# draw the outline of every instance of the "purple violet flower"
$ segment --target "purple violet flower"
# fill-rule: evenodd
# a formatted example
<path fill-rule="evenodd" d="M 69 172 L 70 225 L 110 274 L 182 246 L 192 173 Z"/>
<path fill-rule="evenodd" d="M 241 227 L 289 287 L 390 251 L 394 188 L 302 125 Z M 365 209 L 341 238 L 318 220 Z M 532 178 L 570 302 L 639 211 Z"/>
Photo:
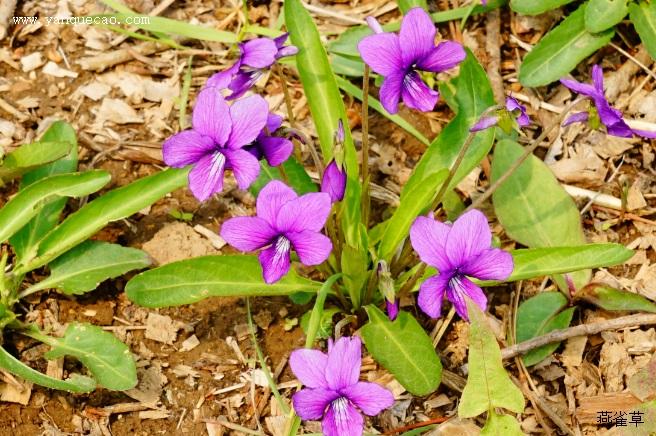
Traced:
<path fill-rule="evenodd" d="M 344 170 L 340 168 L 333 158 L 326 168 L 323 175 L 321 185 L 321 192 L 329 194 L 332 202 L 335 203 L 343 200 L 346 186 L 346 174 Z"/>
<path fill-rule="evenodd" d="M 255 95 L 236 101 L 230 107 L 217 88 L 205 88 L 198 94 L 192 117 L 192 128 L 173 135 L 163 143 L 162 150 L 165 163 L 169 166 L 179 168 L 193 164 L 193 168 L 189 174 L 189 186 L 194 196 L 200 201 L 206 200 L 213 194 L 222 191 L 224 170 L 231 169 L 240 188 L 245 190 L 258 177 L 260 169 L 259 161 L 250 153 L 242 148 L 254 141 L 265 125 L 268 113 L 268 104 L 261 96 Z"/>
<path fill-rule="evenodd" d="M 526 112 L 526 107 L 522 105 L 512 96 L 507 96 L 505 104 L 505 108 L 497 110 L 494 115 L 484 116 L 469 130 L 472 132 L 481 131 L 496 125 L 500 126 L 509 135 L 511 131 L 515 126 L 524 127 L 530 125 L 530 119 Z"/>
<path fill-rule="evenodd" d="M 439 275 L 430 276 L 420 287 L 418 303 L 423 312 L 434 318 L 440 317 L 442 300 L 445 295 L 452 303 L 457 312 L 462 319 L 468 320 L 465 296 L 469 297 L 485 312 L 487 300 L 481 288 L 468 279 L 467 276 L 483 280 L 504 280 L 509 277 L 513 270 L 513 260 L 510 254 L 500 249 L 491 247 L 491 234 L 485 215 L 477 210 L 472 210 L 460 216 L 451 226 L 424 216 L 417 217 L 410 230 L 411 243 L 423 262 L 438 269 Z"/>
<path fill-rule="evenodd" d="M 280 58 L 295 55 L 298 51 L 296 46 L 283 46 L 288 37 L 288 32 L 274 39 L 263 37 L 250 40 L 239 44 L 240 56 L 232 66 L 226 70 L 212 75 L 206 82 L 206 87 L 216 87 L 222 89 L 228 88 L 232 93 L 226 98 L 230 100 L 238 98 L 248 91 L 259 79 L 264 73 L 269 68 Z"/>
<path fill-rule="evenodd" d="M 268 116 L 266 126 L 262 130 L 253 143 L 243 148 L 255 156 L 258 160 L 264 158 L 270 166 L 277 166 L 285 162 L 293 152 L 293 145 L 292 141 L 285 137 L 275 135 L 282 125 L 282 117 L 271 112 Z"/>
<path fill-rule="evenodd" d="M 320 233 L 330 212 L 331 204 L 329 195 L 322 193 L 309 193 L 299 197 L 292 189 L 280 181 L 275 180 L 268 183 L 260 192 L 256 201 L 256 217 L 233 217 L 222 224 L 221 237 L 232 246 L 241 251 L 247 252 L 263 249 L 258 256 L 263 270 L 263 278 L 267 284 L 274 283 L 287 274 L 290 268 L 290 252 L 294 249 L 303 265 L 319 265 L 328 258 L 332 249 L 332 244 L 329 238 Z"/>
<path fill-rule="evenodd" d="M 611 106 L 605 96 L 605 92 L 603 80 L 603 69 L 598 65 L 594 65 L 592 69 L 593 84 L 582 83 L 571 79 L 561 79 L 560 82 L 569 89 L 577 93 L 587 97 L 595 104 L 588 111 L 575 113 L 570 116 L 563 124 L 563 126 L 578 122 L 587 123 L 593 129 L 599 128 L 601 123 L 606 127 L 608 135 L 627 138 L 636 135 L 648 138 L 656 138 L 656 132 L 633 129 L 625 122 L 621 111 Z"/>
<path fill-rule="evenodd" d="M 362 436 L 364 428 L 364 420 L 361 414 L 373 416 L 394 405 L 394 397 L 390 391 L 375 383 L 359 381 L 361 362 L 361 340 L 357 337 L 342 337 L 334 343 L 329 339 L 327 354 L 315 349 L 297 349 L 291 353 L 289 363 L 294 374 L 307 387 L 293 395 L 293 403 L 296 413 L 304 420 L 322 420 L 322 431 L 327 436 Z"/>
<path fill-rule="evenodd" d="M 416 7 L 410 10 L 403 18 L 399 34 L 383 32 L 381 26 L 376 24 L 371 27 L 375 34 L 362 39 L 358 45 L 358 49 L 364 62 L 375 72 L 385 77 L 379 92 L 381 103 L 389 113 L 397 113 L 400 98 L 409 107 L 425 112 L 433 110 L 440 94 L 428 86 L 422 78 L 419 71 L 424 71 L 436 73 L 455 67 L 465 59 L 466 53 L 460 44 L 452 41 L 445 41 L 436 46 L 434 44 L 436 29 L 429 15 L 421 8 Z M 368 19 L 369 24 L 375 19 Z"/>
<path fill-rule="evenodd" d="M 393 302 L 388 301 L 390 300 L 385 300 L 386 304 L 386 308 L 388 317 L 390 321 L 394 321 L 398 316 L 399 310 L 399 305 L 400 301 L 397 297 Z"/>

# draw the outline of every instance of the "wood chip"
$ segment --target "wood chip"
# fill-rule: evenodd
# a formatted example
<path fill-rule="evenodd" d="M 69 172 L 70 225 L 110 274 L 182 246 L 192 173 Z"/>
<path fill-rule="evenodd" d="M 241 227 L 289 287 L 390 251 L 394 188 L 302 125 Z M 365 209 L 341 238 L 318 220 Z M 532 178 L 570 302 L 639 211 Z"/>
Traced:
<path fill-rule="evenodd" d="M 146 322 L 146 326 L 145 337 L 152 340 L 172 345 L 177 338 L 177 332 L 179 327 L 169 316 L 165 316 L 154 313 L 149 313 Z"/>
<path fill-rule="evenodd" d="M 61 78 L 67 77 L 74 78 L 78 77 L 78 73 L 59 67 L 55 62 L 50 61 L 43 67 L 42 71 L 43 73 L 54 77 Z"/>
<path fill-rule="evenodd" d="M 193 335 L 188 338 L 182 342 L 180 351 L 186 352 L 191 350 L 198 346 L 200 342 L 196 336 L 197 335 Z"/>
<path fill-rule="evenodd" d="M 13 384 L 5 383 L 0 386 L 0 401 L 16 403 L 24 405 L 28 404 L 31 396 L 33 383 L 25 381 L 20 381 L 21 388 L 20 388 Z"/>

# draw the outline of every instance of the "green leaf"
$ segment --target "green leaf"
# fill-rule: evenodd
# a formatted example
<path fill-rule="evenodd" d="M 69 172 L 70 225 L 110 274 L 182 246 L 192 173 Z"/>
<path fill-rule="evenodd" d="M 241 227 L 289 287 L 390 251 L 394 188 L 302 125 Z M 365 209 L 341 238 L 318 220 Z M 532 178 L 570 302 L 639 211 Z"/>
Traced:
<path fill-rule="evenodd" d="M 450 123 L 446 125 L 440 134 L 429 147 L 415 168 L 410 178 L 403 189 L 404 193 L 412 191 L 427 182 L 428 178 L 445 168 L 450 168 L 469 134 L 469 129 L 486 109 L 495 104 L 491 88 L 485 71 L 480 65 L 472 53 L 467 49 L 467 57 L 460 67 L 460 74 L 449 83 L 440 87 L 442 94 L 454 96 L 451 106 L 457 113 Z M 493 128 L 477 133 L 456 174 L 449 187 L 455 187 L 487 154 L 492 146 L 495 133 Z"/>
<path fill-rule="evenodd" d="M 342 75 L 354 77 L 363 77 L 364 63 L 359 57 L 355 57 L 332 53 L 330 56 L 330 61 L 333 71 L 337 75 Z M 340 76 L 335 76 L 339 83 Z"/>
<path fill-rule="evenodd" d="M 408 235 L 409 229 L 416 218 L 425 210 L 430 206 L 440 187 L 449 174 L 449 170 L 445 168 L 440 171 L 429 176 L 422 185 L 416 186 L 414 190 L 410 191 L 403 191 L 401 197 L 399 206 L 391 217 L 383 235 L 378 252 L 380 258 L 389 262 L 396 251 L 399 245 Z"/>
<path fill-rule="evenodd" d="M 571 272 L 591 268 L 597 268 L 611 266 L 623 263 L 632 257 L 634 252 L 619 244 L 606 243 L 602 244 L 591 244 L 569 247 L 551 247 L 528 249 L 522 249 L 511 251 L 514 262 L 514 270 L 506 282 L 522 280 L 556 274 Z"/>
<path fill-rule="evenodd" d="M 344 160 L 347 177 L 346 193 L 342 205 L 344 209 L 342 220 L 347 245 L 363 250 L 367 247 L 360 247 L 361 239 L 360 233 L 361 213 L 361 184 L 359 178 L 359 167 L 355 148 L 349 127 L 343 102 L 320 35 L 310 15 L 300 0 L 284 0 L 285 18 L 291 41 L 300 50 L 296 56 L 296 63 L 319 139 L 324 161 L 329 162 L 333 157 L 333 137 L 338 125 L 339 119 L 343 121 L 345 129 L 344 149 L 345 153 Z"/>
<path fill-rule="evenodd" d="M 586 30 L 584 15 L 586 4 L 583 4 L 544 37 L 540 41 L 526 56 L 520 68 L 519 77 L 521 84 L 527 87 L 534 87 L 546 85 L 559 79 L 566 75 L 572 70 L 584 59 L 608 43 L 612 38 L 615 32 L 612 28 L 600 33 L 592 34 Z"/>
<path fill-rule="evenodd" d="M 281 165 L 287 177 L 288 184 L 292 187 L 297 194 L 302 195 L 311 192 L 315 192 L 318 190 L 317 186 L 312 180 L 303 167 L 293 156 Z M 261 161 L 261 170 L 259 175 L 255 182 L 248 188 L 255 197 L 263 187 L 272 180 L 284 180 L 278 167 L 271 167 L 265 161 Z"/>
<path fill-rule="evenodd" d="M 27 272 L 44 265 L 88 238 L 104 227 L 107 223 L 128 217 L 157 201 L 168 193 L 185 185 L 189 169 L 169 169 L 138 180 L 120 188 L 110 191 L 87 204 L 76 212 L 68 216 L 61 224 L 46 235 L 38 246 L 37 257 L 21 261 L 16 270 L 17 275 Z"/>
<path fill-rule="evenodd" d="M 7 352 L 4 348 L 0 347 L 0 367 L 11 373 L 41 386 L 76 393 L 85 393 L 94 391 L 96 387 L 96 383 L 92 378 L 73 373 L 67 380 L 60 380 L 46 375 L 31 368 L 23 363 Z"/>
<path fill-rule="evenodd" d="M 23 145 L 5 156 L 3 160 L 0 160 L 0 187 L 5 182 L 19 176 L 28 171 L 35 168 L 49 163 L 68 155 L 72 147 L 71 143 L 67 141 L 63 142 L 59 141 L 49 141 L 45 142 L 36 142 Z"/>
<path fill-rule="evenodd" d="M 40 139 L 44 142 L 68 142 L 72 145 L 69 154 L 49 164 L 26 173 L 21 177 L 20 191 L 38 180 L 58 174 L 71 173 L 77 171 L 78 155 L 76 133 L 71 125 L 63 121 L 55 121 L 46 131 Z M 35 246 L 39 240 L 59 222 L 60 215 L 68 201 L 65 197 L 52 202 L 44 207 L 32 220 L 14 235 L 9 241 L 13 248 L 18 258 L 23 258 L 27 252 Z"/>
<path fill-rule="evenodd" d="M 128 282 L 125 291 L 129 299 L 139 305 L 153 308 L 175 306 L 197 302 L 212 296 L 272 296 L 289 295 L 299 291 L 315 291 L 319 289 L 320 283 L 301 277 L 293 269 L 283 278 L 274 284 L 266 284 L 262 278 L 262 269 L 256 256 L 233 255 L 231 256 L 207 256 L 194 258 L 172 263 L 141 273 Z"/>
<path fill-rule="evenodd" d="M 38 333 L 25 333 L 53 347 L 44 356 L 49 359 L 55 359 L 65 356 L 73 356 L 86 366 L 100 385 L 110 390 L 125 390 L 133 388 L 137 383 L 136 366 L 128 347 L 112 334 L 104 331 L 99 327 L 90 324 L 72 323 L 67 328 L 62 338 L 55 338 Z"/>
<path fill-rule="evenodd" d="M 418 396 L 425 396 L 435 391 L 441 380 L 442 366 L 433 346 L 430 338 L 414 317 L 405 311 L 400 311 L 396 320 L 391 322 L 386 315 L 373 305 L 365 306 L 370 321 L 361 330 L 361 335 L 369 351 L 377 362 L 383 366 L 394 375 L 397 380 L 412 394 Z"/>
<path fill-rule="evenodd" d="M 398 4 L 399 8 L 404 15 L 412 8 L 419 7 L 428 12 L 428 6 L 426 0 L 398 0 Z"/>
<path fill-rule="evenodd" d="M 471 418 L 496 408 L 503 408 L 518 413 L 524 412 L 524 398 L 518 387 L 513 383 L 503 367 L 500 349 L 494 334 L 490 329 L 484 314 L 471 300 L 467 298 L 468 313 L 470 320 L 468 370 L 468 376 L 466 385 L 463 391 L 458 409 L 458 416 L 462 418 Z"/>
<path fill-rule="evenodd" d="M 332 327 L 333 329 L 333 316 L 341 311 L 338 308 L 333 307 L 322 310 L 315 334 L 316 339 L 326 339 L 333 336 Z M 308 335 L 312 312 L 308 311 L 301 317 L 300 324 L 306 335 Z"/>
<path fill-rule="evenodd" d="M 497 218 L 511 238 L 530 248 L 584 245 L 585 241 L 579 212 L 573 200 L 560 185 L 551 171 L 541 160 L 534 156 L 530 156 L 519 167 L 493 194 L 493 202 Z M 502 140 L 496 144 L 492 166 L 492 181 L 498 180 L 507 170 L 524 152 L 523 147 L 511 140 Z M 588 283 L 591 273 L 588 269 L 570 275 L 577 289 Z M 560 285 L 566 289 L 562 279 Z"/>
<path fill-rule="evenodd" d="M 524 15 L 537 15 L 559 7 L 573 1 L 574 0 L 510 0 L 510 6 L 514 11 Z"/>
<path fill-rule="evenodd" d="M 66 294 L 82 294 L 95 289 L 99 283 L 111 278 L 114 278 L 132 270 L 145 268 L 151 264 L 149 256 L 143 251 L 133 248 L 123 247 L 117 244 L 113 244 L 97 241 L 85 241 L 57 258 L 50 265 L 51 273 L 49 277 L 29 288 L 26 292 L 31 293 L 42 289 L 55 288 Z"/>
<path fill-rule="evenodd" d="M 522 436 L 524 435 L 518 422 L 513 416 L 504 414 L 502 415 L 496 413 L 494 409 L 493 409 L 488 412 L 488 417 L 485 425 L 481 430 L 481 436 Z"/>
<path fill-rule="evenodd" d="M 397 114 L 391 114 L 384 109 L 380 101 L 371 96 L 370 95 L 368 101 L 370 107 L 405 130 L 416 138 L 425 145 L 430 145 L 430 141 L 410 123 Z M 361 101 L 363 97 L 362 89 L 354 85 L 346 79 L 337 76 L 337 83 L 342 90 Z"/>
<path fill-rule="evenodd" d="M 301 326 L 306 333 L 306 339 L 305 348 L 311 348 L 316 338 L 326 338 L 332 336 L 332 316 L 340 310 L 334 308 L 324 309 L 324 305 L 329 291 L 334 284 L 341 276 L 341 274 L 336 274 L 327 279 L 317 293 L 317 297 L 313 309 L 305 314 L 301 320 Z"/>
<path fill-rule="evenodd" d="M 587 31 L 593 33 L 601 32 L 612 27 L 621 22 L 628 12 L 627 0 L 590 0 L 585 8 L 585 26 Z"/>
<path fill-rule="evenodd" d="M 656 313 L 656 304 L 641 295 L 631 292 L 619 290 L 597 283 L 591 283 L 586 286 L 576 293 L 574 297 L 595 305 L 605 310 L 612 311 L 639 311 Z"/>
<path fill-rule="evenodd" d="M 562 293 L 558 292 L 542 292 L 526 300 L 519 305 L 517 316 L 516 335 L 516 339 L 518 343 L 546 334 L 557 329 L 567 328 L 571 321 L 573 315 L 574 307 L 565 310 L 561 312 L 567 305 L 568 301 Z M 555 351 L 561 343 L 553 343 L 531 350 L 523 356 L 523 361 L 526 366 L 530 366 L 538 363 Z"/>
<path fill-rule="evenodd" d="M 95 192 L 108 183 L 111 177 L 107 172 L 99 170 L 82 173 L 66 174 L 55 175 L 35 182 L 21 191 L 0 209 L 0 242 L 3 242 L 24 226 L 42 210 L 44 206 L 55 200 L 66 197 L 79 197 Z"/>
<path fill-rule="evenodd" d="M 630 18 L 642 42 L 643 43 L 653 59 L 656 59 L 656 2 L 647 3 L 644 0 L 637 3 L 631 2 L 629 5 Z"/>

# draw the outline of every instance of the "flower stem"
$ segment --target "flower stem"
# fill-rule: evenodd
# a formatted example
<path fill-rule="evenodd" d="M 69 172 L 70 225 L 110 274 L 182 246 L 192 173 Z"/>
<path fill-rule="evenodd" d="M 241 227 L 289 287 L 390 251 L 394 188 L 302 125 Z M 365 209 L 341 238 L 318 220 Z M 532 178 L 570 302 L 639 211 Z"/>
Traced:
<path fill-rule="evenodd" d="M 361 164 L 362 188 L 362 221 L 367 229 L 368 225 L 370 210 L 369 181 L 369 125 L 368 108 L 369 86 L 369 79 L 370 71 L 369 66 L 365 64 L 363 77 L 362 112 L 362 160 Z"/>
<path fill-rule="evenodd" d="M 288 119 L 291 127 L 294 129 L 296 128 L 296 121 L 293 112 L 292 98 L 291 97 L 288 86 L 286 76 L 284 73 L 283 69 L 280 65 L 276 63 L 274 67 L 276 72 L 279 76 L 283 92 L 284 99 L 287 112 Z M 300 163 L 302 163 L 302 157 L 299 143 L 297 139 L 291 139 L 295 146 L 294 149 L 294 153 L 296 160 Z"/>
<path fill-rule="evenodd" d="M 467 137 L 449 171 L 449 173 L 446 179 L 442 184 L 440 190 L 431 205 L 430 211 L 435 211 L 441 202 L 449 186 L 461 164 L 476 135 L 476 132 L 469 132 Z"/>
<path fill-rule="evenodd" d="M 540 145 L 547 135 L 560 125 L 574 105 L 576 105 L 581 100 L 577 99 L 564 109 L 553 123 L 541 133 L 531 146 L 527 147 L 524 152 L 506 171 L 501 177 L 491 184 L 488 189 L 471 204 L 463 213 L 476 208 L 479 208 L 522 164 Z M 555 141 L 556 137 L 549 142 L 548 147 Z"/>

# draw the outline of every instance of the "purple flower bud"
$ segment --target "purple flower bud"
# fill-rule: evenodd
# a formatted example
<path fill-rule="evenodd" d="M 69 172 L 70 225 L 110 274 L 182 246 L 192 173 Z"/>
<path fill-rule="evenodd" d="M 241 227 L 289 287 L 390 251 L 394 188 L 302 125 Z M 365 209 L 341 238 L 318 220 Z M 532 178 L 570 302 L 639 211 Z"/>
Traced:
<path fill-rule="evenodd" d="M 321 192 L 329 193 L 332 203 L 341 201 L 344 197 L 346 185 L 346 174 L 344 170 L 339 168 L 335 160 L 332 160 L 326 168 L 324 172 L 321 184 Z"/>
<path fill-rule="evenodd" d="M 397 317 L 399 312 L 399 299 L 395 299 L 393 303 L 388 300 L 386 300 L 386 306 L 388 317 L 390 321 L 394 321 Z"/>
<path fill-rule="evenodd" d="M 530 123 L 530 119 L 526 112 L 526 107 L 522 105 L 512 96 L 507 96 L 505 104 L 505 108 L 499 109 L 492 115 L 481 117 L 477 123 L 469 129 L 472 132 L 477 132 L 497 125 L 509 134 L 513 128 L 522 127 L 527 127 Z"/>
<path fill-rule="evenodd" d="M 338 126 L 336 131 L 335 134 L 335 142 L 342 145 L 345 139 L 345 133 L 343 121 L 340 119 L 338 122 Z"/>

